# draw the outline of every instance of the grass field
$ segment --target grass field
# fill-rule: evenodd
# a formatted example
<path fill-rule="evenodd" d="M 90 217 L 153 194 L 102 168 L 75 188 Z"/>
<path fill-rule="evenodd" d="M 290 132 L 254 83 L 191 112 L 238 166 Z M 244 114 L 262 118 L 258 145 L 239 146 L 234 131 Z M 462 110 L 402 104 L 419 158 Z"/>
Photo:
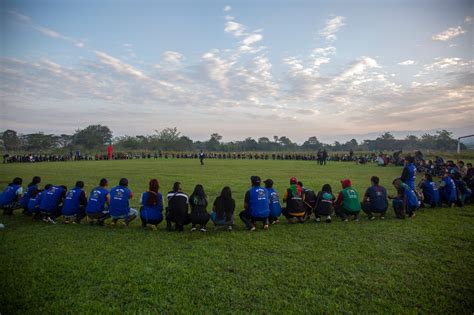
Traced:
<path fill-rule="evenodd" d="M 142 230 L 137 219 L 129 228 L 115 228 L 81 225 L 48 225 L 42 222 L 34 222 L 17 211 L 13 217 L 0 217 L 6 228 L 0 232 L 0 313 L 57 313 L 220 313 L 401 313 L 472 314 L 474 310 L 474 206 L 460 208 L 443 208 L 420 211 L 414 219 L 396 220 L 391 209 L 386 220 L 367 221 L 364 216 L 360 222 L 306 223 L 302 225 L 279 224 L 266 231 L 247 232 L 238 218 L 235 232 L 211 231 L 207 233 L 166 232 L 163 225 L 156 231 Z M 191 193 L 195 184 L 202 183 L 212 202 L 225 184 L 232 188 L 238 209 L 242 209 L 244 193 L 248 189 L 250 174 L 273 179 L 277 190 L 282 194 L 290 176 L 296 176 L 308 187 L 317 190 L 325 183 L 330 183 L 335 191 L 339 190 L 339 180 L 348 176 L 362 195 L 369 183 L 370 176 L 377 175 L 393 195 L 391 180 L 401 173 L 401 168 L 335 163 L 320 168 L 315 163 L 298 161 L 208 160 L 203 168 L 196 160 L 132 160 L 114 161 L 0 165 L 1 189 L 15 176 L 23 177 L 26 185 L 34 174 L 43 177 L 42 185 L 49 183 L 72 186 L 76 180 L 85 180 L 87 192 L 104 176 L 114 186 L 121 177 L 127 177 L 136 196 L 131 205 L 138 208 L 138 194 L 146 190 L 149 179 L 158 178 L 164 193 L 170 189 L 174 181 L 182 181 L 185 192 Z"/>

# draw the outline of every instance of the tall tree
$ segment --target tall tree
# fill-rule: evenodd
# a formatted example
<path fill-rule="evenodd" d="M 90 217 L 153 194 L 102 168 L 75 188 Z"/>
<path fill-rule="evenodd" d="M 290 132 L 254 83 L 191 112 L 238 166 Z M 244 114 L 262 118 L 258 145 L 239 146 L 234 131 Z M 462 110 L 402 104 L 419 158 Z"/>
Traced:
<path fill-rule="evenodd" d="M 73 137 L 73 144 L 82 146 L 90 149 L 99 147 L 105 145 L 112 137 L 112 133 L 110 129 L 106 126 L 98 125 L 91 125 L 81 130 L 80 129 L 76 131 Z"/>
<path fill-rule="evenodd" d="M 7 151 L 11 151 L 18 150 L 20 146 L 21 142 L 19 137 L 16 131 L 8 129 L 9 130 L 4 131 L 2 135 L 2 138 L 4 146 Z"/>

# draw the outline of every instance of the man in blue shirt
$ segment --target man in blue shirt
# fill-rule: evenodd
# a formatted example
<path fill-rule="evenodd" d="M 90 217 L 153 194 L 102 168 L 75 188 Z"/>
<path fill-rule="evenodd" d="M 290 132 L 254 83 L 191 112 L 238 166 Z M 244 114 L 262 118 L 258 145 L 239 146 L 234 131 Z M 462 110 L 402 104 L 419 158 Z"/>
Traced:
<path fill-rule="evenodd" d="M 440 184 L 440 195 L 441 201 L 449 206 L 454 206 L 457 200 L 457 189 L 455 184 L 452 178 L 450 173 L 446 170 L 444 173 L 443 177 Z"/>
<path fill-rule="evenodd" d="M 112 221 L 111 225 L 114 226 L 116 225 L 119 219 L 124 219 L 124 225 L 128 226 L 130 222 L 136 218 L 139 212 L 135 209 L 131 208 L 130 209 L 129 200 L 133 198 L 133 193 L 128 187 L 128 181 L 126 178 L 122 178 L 119 182 L 119 185 L 113 188 L 110 193 L 110 203 L 109 210 Z"/>
<path fill-rule="evenodd" d="M 77 181 L 74 188 L 70 189 L 66 194 L 63 205 L 62 209 L 62 213 L 64 217 L 63 223 L 67 224 L 70 222 L 74 223 L 79 224 L 81 220 L 85 217 L 85 208 L 87 204 L 87 199 L 84 189 L 84 181 Z"/>
<path fill-rule="evenodd" d="M 393 200 L 392 205 L 394 209 L 397 218 L 401 219 L 405 219 L 405 214 L 408 214 L 409 217 L 415 217 L 415 212 L 419 206 L 419 202 L 415 192 L 411 188 L 411 187 L 404 183 L 400 178 L 396 178 L 392 183 L 397 191 L 397 197 L 391 197 Z"/>
<path fill-rule="evenodd" d="M 438 188 L 435 182 L 434 182 L 431 174 L 426 173 L 422 182 L 420 182 L 419 186 L 422 190 L 423 194 L 423 201 L 422 206 L 428 206 L 428 205 L 432 208 L 436 207 L 439 203 L 440 199 Z"/>
<path fill-rule="evenodd" d="M 86 209 L 86 213 L 92 225 L 96 222 L 93 220 L 97 220 L 97 224 L 102 226 L 105 220 L 110 217 L 108 209 L 110 202 L 110 196 L 109 191 L 105 188 L 109 185 L 107 179 L 103 178 L 99 181 L 99 186 L 95 187 L 90 193 L 89 200 Z"/>
<path fill-rule="evenodd" d="M 55 219 L 60 216 L 61 216 L 61 212 L 62 202 L 66 194 L 67 190 L 66 186 L 52 186 L 47 190 L 42 193 L 42 197 L 40 205 L 40 211 L 43 217 L 43 221 L 49 223 L 56 224 Z"/>
<path fill-rule="evenodd" d="M 385 188 L 379 185 L 379 178 L 376 176 L 371 176 L 371 186 L 367 188 L 364 197 L 363 201 L 361 204 L 362 210 L 367 214 L 369 219 L 372 220 L 376 218 L 373 215 L 373 213 L 380 213 L 380 219 L 385 219 L 385 214 L 388 208 L 387 192 Z"/>
<path fill-rule="evenodd" d="M 413 163 L 415 162 L 413 157 L 411 156 L 406 156 L 405 159 L 405 165 L 400 178 L 402 182 L 406 184 L 414 191 L 415 191 L 415 186 L 416 186 L 415 182 L 416 178 L 416 165 Z"/>
<path fill-rule="evenodd" d="M 12 215 L 14 210 L 21 208 L 20 201 L 23 193 L 22 182 L 22 178 L 16 177 L 0 194 L 0 208 L 3 208 L 4 212 L 4 215 Z"/>
<path fill-rule="evenodd" d="M 260 187 L 261 180 L 259 176 L 251 176 L 251 180 L 252 186 L 246 193 L 244 201 L 244 208 L 245 210 L 240 213 L 239 216 L 246 226 L 248 230 L 253 231 L 256 229 L 255 224 L 258 221 L 263 221 L 264 226 L 262 227 L 266 230 L 270 229 L 269 228 L 269 220 L 270 210 L 269 205 L 270 201 L 269 196 L 269 192 L 264 188 Z"/>

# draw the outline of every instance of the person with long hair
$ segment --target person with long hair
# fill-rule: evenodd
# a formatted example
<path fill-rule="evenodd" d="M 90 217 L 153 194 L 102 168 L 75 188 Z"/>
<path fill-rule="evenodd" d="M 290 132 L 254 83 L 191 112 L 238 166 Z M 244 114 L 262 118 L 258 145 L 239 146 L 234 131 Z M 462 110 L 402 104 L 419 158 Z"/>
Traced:
<path fill-rule="evenodd" d="M 142 206 L 140 210 L 140 216 L 143 228 L 147 227 L 152 230 L 156 230 L 158 228 L 156 226 L 162 222 L 163 218 L 162 212 L 163 210 L 163 197 L 159 190 L 160 187 L 157 179 L 152 179 L 149 183 L 149 189 L 141 195 L 140 203 Z"/>
<path fill-rule="evenodd" d="M 201 232 L 206 232 L 206 225 L 210 219 L 210 216 L 207 211 L 208 200 L 202 185 L 196 185 L 194 190 L 190 197 L 189 201 L 191 208 L 191 212 L 190 216 L 192 225 L 191 232 L 196 231 L 198 224 Z"/>
<path fill-rule="evenodd" d="M 316 199 L 315 214 L 316 218 L 315 219 L 317 223 L 321 222 L 321 217 L 326 215 L 326 222 L 329 223 L 332 221 L 331 215 L 333 214 L 334 210 L 334 202 L 336 199 L 329 184 L 324 184 L 321 189 L 318 193 Z"/>
<path fill-rule="evenodd" d="M 213 209 L 211 214 L 211 218 L 214 223 L 216 227 L 221 226 L 227 226 L 227 231 L 232 231 L 234 222 L 235 201 L 232 197 L 232 193 L 230 187 L 226 186 L 222 189 L 220 196 L 219 195 L 215 200 L 213 205 Z"/>

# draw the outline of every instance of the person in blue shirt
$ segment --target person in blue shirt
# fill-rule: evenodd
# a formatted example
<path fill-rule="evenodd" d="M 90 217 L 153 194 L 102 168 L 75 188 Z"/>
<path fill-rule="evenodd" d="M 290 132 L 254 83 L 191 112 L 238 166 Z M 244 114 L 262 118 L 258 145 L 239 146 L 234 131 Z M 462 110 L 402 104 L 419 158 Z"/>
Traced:
<path fill-rule="evenodd" d="M 463 180 L 462 175 L 458 172 L 453 175 L 453 179 L 456 187 L 457 189 L 458 200 L 458 204 L 459 206 L 463 206 L 466 202 L 469 202 L 472 192 L 472 190 L 468 187 L 466 182 Z"/>
<path fill-rule="evenodd" d="M 119 185 L 113 188 L 110 193 L 110 202 L 109 211 L 112 218 L 111 226 L 115 226 L 119 219 L 123 219 L 124 226 L 126 226 L 137 217 L 138 211 L 130 207 L 129 200 L 133 198 L 133 193 L 128 187 L 128 181 L 126 178 L 122 178 L 119 182 Z"/>
<path fill-rule="evenodd" d="M 106 178 L 102 178 L 99 183 L 99 186 L 95 187 L 90 193 L 90 194 L 86 209 L 86 214 L 89 220 L 89 223 L 92 224 L 96 223 L 101 226 L 104 226 L 104 221 L 110 217 L 108 209 L 110 202 L 110 196 L 109 191 L 105 188 L 108 186 L 108 182 Z"/>
<path fill-rule="evenodd" d="M 12 215 L 14 210 L 21 208 L 20 201 L 23 193 L 22 182 L 22 178 L 16 177 L 0 194 L 0 206 L 4 211 L 4 215 Z"/>
<path fill-rule="evenodd" d="M 369 219 L 371 220 L 375 219 L 374 213 L 380 214 L 380 219 L 385 219 L 385 214 L 388 208 L 387 192 L 385 188 L 379 185 L 379 178 L 376 176 L 371 176 L 371 186 L 367 188 L 363 200 L 361 204 L 362 210 L 367 214 Z"/>
<path fill-rule="evenodd" d="M 202 150 L 201 150 L 199 154 L 200 164 L 203 165 L 204 165 L 204 161 L 205 155 Z"/>
<path fill-rule="evenodd" d="M 41 200 L 40 205 L 40 211 L 43 218 L 43 221 L 49 223 L 56 224 L 55 219 L 61 215 L 62 203 L 67 191 L 67 186 L 55 186 L 51 185 L 49 189 L 43 191 Z"/>
<path fill-rule="evenodd" d="M 434 208 L 438 205 L 440 201 L 440 197 L 437 185 L 436 184 L 433 180 L 432 175 L 428 173 L 426 173 L 423 180 L 422 180 L 418 186 L 422 191 L 423 193 L 422 207 L 429 206 L 432 208 Z"/>
<path fill-rule="evenodd" d="M 269 196 L 269 192 L 264 188 L 260 187 L 261 181 L 260 176 L 251 176 L 251 181 L 252 187 L 246 192 L 244 202 L 244 210 L 239 215 L 239 216 L 246 226 L 247 229 L 251 231 L 255 231 L 256 227 L 255 225 L 257 221 L 263 221 L 263 226 L 264 230 L 269 230 L 269 220 L 270 210 L 269 205 L 270 201 Z"/>
<path fill-rule="evenodd" d="M 149 189 L 141 195 L 140 204 L 142 205 L 140 211 L 140 216 L 143 228 L 147 227 L 153 230 L 157 230 L 157 225 L 163 221 L 163 197 L 159 190 L 160 187 L 157 179 L 152 179 L 149 183 Z"/>
<path fill-rule="evenodd" d="M 400 178 L 402 182 L 406 184 L 414 191 L 416 186 L 415 182 L 416 178 L 416 165 L 414 164 L 415 160 L 412 156 L 406 156 L 405 159 L 405 165 L 403 169 L 402 174 Z"/>
<path fill-rule="evenodd" d="M 29 200 L 33 191 L 38 189 L 38 185 L 41 181 L 41 178 L 38 176 L 34 176 L 31 183 L 28 185 L 27 190 L 20 200 L 20 204 L 23 208 L 23 214 L 28 215 L 32 215 L 33 211 L 29 211 L 28 206 Z"/>
<path fill-rule="evenodd" d="M 34 189 L 31 193 L 27 206 L 29 211 L 33 217 L 34 220 L 38 220 L 42 218 L 41 217 L 40 206 L 43 195 L 44 190 L 49 190 L 52 186 L 51 184 L 47 184 L 43 190 L 38 189 Z"/>
<path fill-rule="evenodd" d="M 457 189 L 449 171 L 445 171 L 441 181 L 440 184 L 440 198 L 442 203 L 446 204 L 451 207 L 454 206 L 457 200 Z"/>
<path fill-rule="evenodd" d="M 264 181 L 265 185 L 265 187 L 267 190 L 269 194 L 270 202 L 269 206 L 270 210 L 269 220 L 271 224 L 280 224 L 279 217 L 281 215 L 282 211 L 281 205 L 279 201 L 279 196 L 277 192 L 273 187 L 273 181 L 272 179 L 268 179 Z"/>
<path fill-rule="evenodd" d="M 395 214 L 398 219 L 405 219 L 405 214 L 408 214 L 409 217 L 415 217 L 415 212 L 419 206 L 419 202 L 417 197 L 415 191 L 411 189 L 411 187 L 404 183 L 400 178 L 396 178 L 392 183 L 395 188 L 396 188 L 397 192 L 397 196 L 393 197 L 388 197 L 393 199 L 392 204 Z"/>
<path fill-rule="evenodd" d="M 86 194 L 84 190 L 84 181 L 77 181 L 74 188 L 71 189 L 66 193 L 62 209 L 62 213 L 64 218 L 63 224 L 67 224 L 71 222 L 78 225 L 85 216 L 85 209 L 87 205 L 87 198 Z"/>

